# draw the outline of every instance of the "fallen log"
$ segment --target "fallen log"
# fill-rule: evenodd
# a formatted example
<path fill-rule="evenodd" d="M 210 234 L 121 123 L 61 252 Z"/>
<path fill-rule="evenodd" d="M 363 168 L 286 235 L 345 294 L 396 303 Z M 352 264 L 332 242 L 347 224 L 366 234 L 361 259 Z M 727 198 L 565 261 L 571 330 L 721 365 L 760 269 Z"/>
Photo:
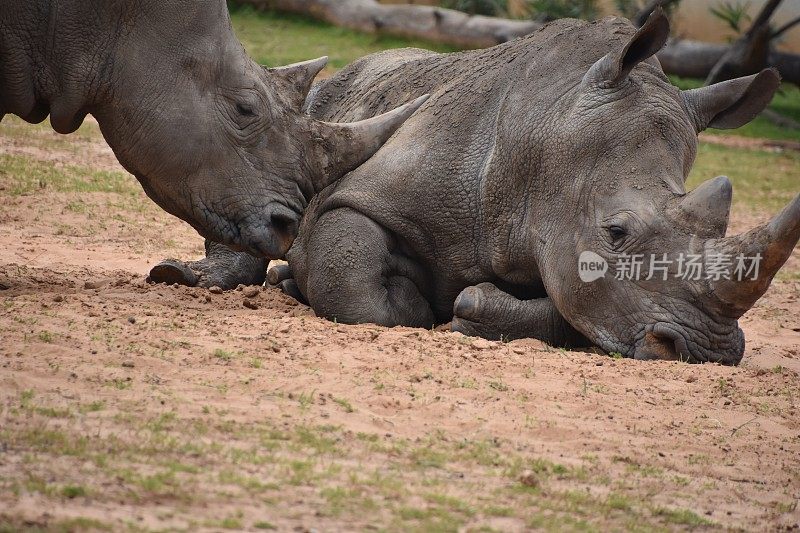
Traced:
<path fill-rule="evenodd" d="M 260 9 L 269 9 L 306 15 L 342 27 L 370 33 L 382 33 L 410 38 L 418 38 L 464 48 L 476 48 L 492 46 L 530 33 L 543 26 L 540 22 L 515 20 L 467 14 L 459 11 L 432 6 L 400 4 L 384 5 L 372 0 L 241 0 L 237 3 L 250 5 Z"/>
<path fill-rule="evenodd" d="M 542 23 L 476 15 L 472 16 L 459 11 L 431 6 L 403 4 L 381 4 L 374 0 L 238 0 L 239 4 L 249 5 L 262 10 L 273 10 L 306 15 L 342 27 L 370 33 L 378 33 L 426 40 L 466 48 L 476 48 L 492 46 L 528 34 L 542 27 Z M 657 55 L 667 73 L 685 77 L 705 79 L 728 49 L 727 45 L 713 44 L 690 40 L 673 40 Z M 800 55 L 772 51 L 769 55 L 768 64 L 777 68 L 785 81 L 800 85 Z"/>
<path fill-rule="evenodd" d="M 672 40 L 657 56 L 665 72 L 682 77 L 705 79 L 729 48 L 728 45 L 714 44 L 690 40 Z M 800 55 L 784 53 L 772 50 L 768 56 L 767 64 L 778 69 L 784 81 L 800 85 Z"/>

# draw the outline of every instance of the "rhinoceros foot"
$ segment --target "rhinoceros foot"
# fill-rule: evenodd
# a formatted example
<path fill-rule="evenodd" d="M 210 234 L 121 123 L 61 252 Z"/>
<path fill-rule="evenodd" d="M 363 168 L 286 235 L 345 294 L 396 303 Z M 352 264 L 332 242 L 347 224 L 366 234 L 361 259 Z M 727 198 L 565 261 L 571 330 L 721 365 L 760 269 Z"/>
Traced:
<path fill-rule="evenodd" d="M 176 284 L 188 286 L 192 287 L 197 286 L 199 277 L 191 268 L 188 263 L 175 259 L 165 259 L 165 260 L 151 268 L 148 278 L 152 283 Z"/>
<path fill-rule="evenodd" d="M 454 304 L 454 315 L 451 326 L 451 330 L 472 336 L 477 336 L 492 340 L 511 340 L 523 338 L 535 338 L 559 347 L 585 347 L 591 344 L 562 317 L 548 297 L 529 300 L 521 300 L 503 291 L 491 283 L 482 283 L 462 290 Z"/>
<path fill-rule="evenodd" d="M 149 275 L 149 281 L 157 283 L 175 284 L 208 288 L 216 286 L 226 290 L 234 289 L 239 285 L 262 285 L 266 278 L 267 259 L 258 258 L 243 252 L 236 252 L 223 245 L 206 240 L 206 257 L 198 261 L 186 262 L 175 259 L 166 259 L 152 268 Z"/>
<path fill-rule="evenodd" d="M 487 309 L 487 297 L 490 298 L 505 295 L 491 283 L 485 283 L 477 286 L 468 287 L 461 292 L 454 303 L 454 314 L 451 325 L 451 330 L 469 336 L 474 336 L 494 340 L 508 339 L 509 333 L 505 331 L 507 324 L 503 324 L 504 320 L 500 319 L 494 309 Z"/>
<path fill-rule="evenodd" d="M 291 268 L 288 264 L 279 264 L 269 269 L 267 276 L 267 281 L 270 287 L 274 287 L 279 289 L 285 294 L 305 305 L 308 305 L 308 301 L 302 293 L 293 276 Z"/>

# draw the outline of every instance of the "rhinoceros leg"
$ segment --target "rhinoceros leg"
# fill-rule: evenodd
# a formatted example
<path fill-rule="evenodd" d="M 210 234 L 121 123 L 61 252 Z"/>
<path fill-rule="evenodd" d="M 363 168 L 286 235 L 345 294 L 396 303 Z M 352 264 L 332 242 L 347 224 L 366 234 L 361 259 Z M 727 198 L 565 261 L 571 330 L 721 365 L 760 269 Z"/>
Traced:
<path fill-rule="evenodd" d="M 451 329 L 466 335 L 477 336 L 493 340 L 510 340 L 524 338 L 535 338 L 557 347 L 583 347 L 592 345 L 561 316 L 549 298 L 544 298 L 529 300 L 520 300 L 489 283 L 482 283 L 463 290 L 455 301 L 454 314 Z"/>
<path fill-rule="evenodd" d="M 361 213 L 348 208 L 340 208 L 324 213 L 316 222 L 305 240 L 305 264 L 302 268 L 306 275 L 304 286 L 307 298 L 317 315 L 344 323 L 372 323 L 387 326 L 431 327 L 436 321 L 430 305 L 418 288 L 425 285 L 424 270 L 415 260 L 404 254 L 392 233 Z"/>
<path fill-rule="evenodd" d="M 157 283 L 178 284 L 190 286 L 210 287 L 217 286 L 225 290 L 233 289 L 239 285 L 262 285 L 266 277 L 267 259 L 257 258 L 243 252 L 235 252 L 223 245 L 205 240 L 206 257 L 198 261 L 186 262 L 175 259 L 167 259 L 152 268 L 149 275 L 150 281 Z"/>

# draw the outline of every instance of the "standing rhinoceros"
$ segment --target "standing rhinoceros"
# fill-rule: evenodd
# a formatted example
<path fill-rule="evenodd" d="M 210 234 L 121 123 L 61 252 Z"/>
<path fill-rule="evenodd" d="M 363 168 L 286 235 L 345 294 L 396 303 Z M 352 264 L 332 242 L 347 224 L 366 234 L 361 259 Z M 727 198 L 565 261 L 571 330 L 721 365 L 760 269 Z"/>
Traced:
<path fill-rule="evenodd" d="M 684 183 L 696 155 L 697 133 L 706 128 L 736 128 L 750 121 L 766 106 L 780 83 L 774 70 L 688 92 L 672 86 L 654 56 L 670 34 L 667 18 L 657 11 L 639 31 L 623 19 L 613 18 L 591 23 L 569 20 L 556 21 L 530 36 L 485 50 L 443 55 L 417 50 L 392 51 L 363 58 L 317 88 L 308 102 L 311 116 L 349 120 L 381 111 L 399 101 L 429 92 L 432 98 L 369 161 L 314 198 L 288 257 L 295 279 L 282 279 L 290 271 L 277 269 L 270 279 L 309 301 L 317 314 L 344 322 L 427 327 L 453 319 L 454 330 L 491 337 L 536 337 L 557 345 L 595 345 L 637 359 L 670 358 L 738 363 L 745 347 L 737 319 L 759 298 L 800 237 L 800 195 L 767 225 L 740 236 L 725 238 L 732 189 L 727 177 L 713 179 L 686 195 Z M 616 271 L 638 256 L 656 258 L 641 267 L 641 277 Z M 699 259 L 708 271 L 695 278 L 682 272 Z M 748 269 L 740 282 L 732 274 L 740 257 Z M 582 262 L 600 269 L 582 278 Z M 727 279 L 720 258 L 731 258 Z"/>
<path fill-rule="evenodd" d="M 253 63 L 235 37 L 224 0 L 3 0 L 0 4 L 0 117 L 13 113 L 30 122 L 40 122 L 49 115 L 53 128 L 61 134 L 75 131 L 89 112 L 96 117 L 104 136 L 123 166 L 138 178 L 147 194 L 168 212 L 185 220 L 207 238 L 262 257 L 282 258 L 294 238 L 301 215 L 311 195 L 369 158 L 419 104 L 421 100 L 367 121 L 351 124 L 333 124 L 311 119 L 300 111 L 314 77 L 324 67 L 326 58 L 270 70 Z"/>

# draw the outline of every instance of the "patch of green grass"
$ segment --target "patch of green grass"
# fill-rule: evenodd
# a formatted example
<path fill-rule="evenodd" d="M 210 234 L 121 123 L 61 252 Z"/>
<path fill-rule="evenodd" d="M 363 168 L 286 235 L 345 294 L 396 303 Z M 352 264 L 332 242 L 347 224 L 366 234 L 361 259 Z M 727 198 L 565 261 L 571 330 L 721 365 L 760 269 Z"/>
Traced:
<path fill-rule="evenodd" d="M 236 485 L 251 493 L 260 493 L 277 488 L 277 486 L 273 484 L 265 484 L 255 477 L 247 476 L 233 469 L 227 469 L 220 472 L 218 476 L 218 481 L 222 484 Z"/>
<path fill-rule="evenodd" d="M 459 515 L 438 507 L 421 507 L 403 506 L 398 509 L 397 516 L 401 522 L 399 529 L 406 531 L 434 532 L 454 532 L 459 531 L 466 519 Z"/>
<path fill-rule="evenodd" d="M 508 386 L 503 382 L 499 380 L 495 380 L 497 381 L 490 381 L 488 384 L 489 388 L 502 392 L 504 392 L 508 390 Z"/>
<path fill-rule="evenodd" d="M 230 362 L 233 358 L 234 354 L 230 352 L 223 349 L 214 349 L 213 356 L 218 359 L 225 362 Z"/>
<path fill-rule="evenodd" d="M 377 509 L 377 504 L 370 498 L 364 495 L 363 491 L 359 488 L 349 488 L 337 486 L 324 488 L 320 491 L 320 495 L 327 501 L 329 513 L 337 517 L 347 511 L 361 512 L 368 511 L 373 511 Z"/>
<path fill-rule="evenodd" d="M 410 458 L 415 465 L 424 468 L 442 468 L 448 461 L 449 457 L 447 453 L 433 446 L 421 446 L 411 451 Z"/>
<path fill-rule="evenodd" d="M 232 20 L 235 32 L 250 56 L 259 63 L 269 66 L 285 65 L 326 55 L 330 57 L 328 69 L 338 70 L 362 56 L 391 48 L 418 47 L 443 52 L 455 51 L 455 48 L 423 41 L 368 34 L 337 27 L 301 16 L 268 12 L 255 12 L 251 7 L 232 7 Z"/>
<path fill-rule="evenodd" d="M 35 397 L 35 392 L 31 389 L 25 389 L 20 394 L 20 405 L 24 408 L 29 407 L 31 400 Z"/>
<path fill-rule="evenodd" d="M 87 490 L 82 486 L 72 485 L 68 485 L 61 488 L 61 495 L 66 498 L 71 499 L 79 497 L 83 497 L 87 495 Z"/>
<path fill-rule="evenodd" d="M 114 379 L 107 381 L 107 385 L 112 387 L 118 390 L 123 390 L 130 389 L 132 385 L 132 381 L 128 379 L 114 378 Z"/>
<path fill-rule="evenodd" d="M 352 405 L 349 401 L 343 398 L 334 398 L 333 401 L 338 405 L 343 408 L 346 413 L 353 413 L 355 410 Z"/>
<path fill-rule="evenodd" d="M 774 211 L 781 209 L 800 191 L 800 183 L 797 178 L 800 167 L 800 153 L 789 151 L 775 153 L 758 150 L 752 150 L 700 143 L 697 159 L 687 182 L 687 190 L 691 190 L 702 182 L 720 175 L 729 176 L 733 185 L 733 198 L 734 208 L 764 208 Z"/>
<path fill-rule="evenodd" d="M 86 413 L 102 411 L 105 407 L 105 402 L 100 400 L 96 400 L 87 404 L 81 405 L 79 409 L 80 412 L 85 414 Z"/>
<path fill-rule="evenodd" d="M 80 154 L 85 148 L 85 143 L 95 141 L 103 137 L 97 124 L 89 120 L 85 121 L 77 131 L 69 135 L 57 134 L 52 128 L 48 119 L 38 124 L 30 124 L 15 116 L 8 115 L 2 118 L 3 136 L 23 142 L 27 145 L 39 148 L 60 150 Z"/>
<path fill-rule="evenodd" d="M 312 405 L 315 403 L 315 397 L 316 391 L 312 390 L 310 393 L 302 392 L 299 397 L 298 400 L 301 410 L 305 411 Z"/>
<path fill-rule="evenodd" d="M 58 429 L 51 429 L 35 426 L 30 427 L 18 428 L 13 431 L 5 430 L 0 431 L 0 440 L 19 446 L 42 452 L 72 456 L 83 456 L 88 449 L 89 441 L 85 436 L 72 435 Z"/>
<path fill-rule="evenodd" d="M 678 509 L 658 508 L 654 510 L 654 515 L 663 519 L 666 523 L 676 525 L 693 527 L 713 525 L 713 522 L 712 522 L 698 515 L 692 511 L 687 509 Z"/>
<path fill-rule="evenodd" d="M 86 214 L 89 210 L 89 206 L 84 202 L 80 200 L 76 200 L 68 203 L 65 208 L 67 210 L 75 213 Z"/>
<path fill-rule="evenodd" d="M 138 183 L 129 175 L 122 172 L 107 171 L 76 165 L 60 165 L 50 161 L 44 161 L 21 155 L 0 154 L 0 179 L 10 185 L 9 192 L 13 195 L 29 194 L 43 190 L 51 190 L 59 192 L 109 192 L 132 195 L 141 192 Z"/>
<path fill-rule="evenodd" d="M 313 450 L 318 454 L 336 454 L 340 452 L 336 446 L 337 440 L 324 434 L 323 428 L 314 428 L 301 426 L 296 429 L 296 438 L 299 445 L 304 448 L 309 448 Z"/>

